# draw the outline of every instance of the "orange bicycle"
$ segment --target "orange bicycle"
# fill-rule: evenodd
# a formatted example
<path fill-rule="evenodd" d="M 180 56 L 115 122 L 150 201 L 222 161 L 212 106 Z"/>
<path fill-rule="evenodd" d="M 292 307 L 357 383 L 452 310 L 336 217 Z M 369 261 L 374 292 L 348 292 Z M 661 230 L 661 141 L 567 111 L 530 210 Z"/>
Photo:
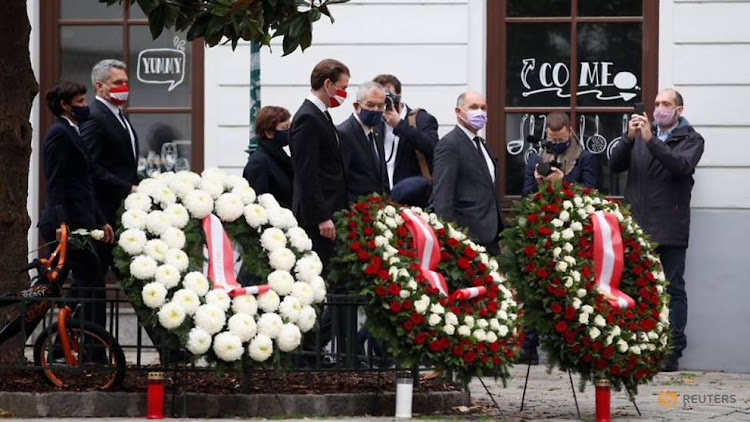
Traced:
<path fill-rule="evenodd" d="M 40 369 L 40 374 L 44 381 L 59 388 L 89 387 L 93 385 L 100 389 L 110 389 L 120 385 L 124 377 L 126 364 L 123 350 L 117 341 L 102 327 L 92 322 L 73 317 L 73 312 L 69 306 L 62 304 L 58 309 L 56 322 L 44 329 L 35 342 L 33 354 L 35 366 Z M 62 298 L 61 289 L 68 272 L 65 268 L 69 234 L 67 225 L 63 222 L 60 226 L 58 244 L 53 253 L 47 258 L 36 259 L 23 268 L 20 274 L 36 268 L 38 275 L 32 278 L 29 288 L 2 296 L 0 300 L 0 308 L 23 302 L 27 302 L 23 313 L 0 329 L 0 345 L 22 331 L 27 338 L 34 330 L 57 301 L 51 299 Z"/>

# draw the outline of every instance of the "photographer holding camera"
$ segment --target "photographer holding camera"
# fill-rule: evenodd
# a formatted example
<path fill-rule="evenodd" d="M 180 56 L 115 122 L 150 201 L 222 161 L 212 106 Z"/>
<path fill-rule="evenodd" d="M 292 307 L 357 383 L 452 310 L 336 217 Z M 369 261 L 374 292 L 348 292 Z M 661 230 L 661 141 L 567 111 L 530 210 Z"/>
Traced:
<path fill-rule="evenodd" d="M 598 173 L 598 168 L 595 157 L 581 146 L 573 134 L 570 124 L 569 116 L 562 112 L 552 112 L 547 116 L 546 141 L 540 141 L 542 148 L 539 154 L 530 156 L 526 168 L 522 196 L 535 192 L 540 184 L 552 181 L 563 181 L 580 184 L 586 187 L 595 188 L 597 183 Z"/>
<path fill-rule="evenodd" d="M 384 121 L 378 128 L 384 135 L 385 160 L 388 176 L 389 189 L 405 179 L 416 177 L 430 178 L 431 174 L 434 149 L 439 139 L 438 132 L 438 123 L 434 116 L 422 109 L 408 107 L 401 99 L 401 83 L 395 76 L 387 74 L 377 75 L 373 80 L 383 86 L 386 91 L 386 109 L 382 116 Z M 406 183 L 417 186 L 424 185 L 418 180 L 412 179 Z"/>

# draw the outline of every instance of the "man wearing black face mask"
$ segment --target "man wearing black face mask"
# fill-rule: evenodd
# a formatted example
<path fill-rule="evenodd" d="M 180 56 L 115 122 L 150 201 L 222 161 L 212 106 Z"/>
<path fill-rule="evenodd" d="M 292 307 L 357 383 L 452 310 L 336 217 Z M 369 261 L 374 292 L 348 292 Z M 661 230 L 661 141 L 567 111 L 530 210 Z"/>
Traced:
<path fill-rule="evenodd" d="M 597 184 L 598 172 L 597 164 L 594 156 L 581 147 L 580 143 L 573 137 L 568 114 L 560 112 L 553 112 L 548 115 L 546 121 L 547 125 L 546 130 L 547 143 L 540 153 L 529 157 L 526 168 L 522 195 L 525 196 L 536 191 L 541 183 L 554 181 L 563 181 L 580 184 L 586 187 L 595 188 Z M 537 172 L 540 163 L 552 164 L 549 173 L 545 175 Z"/>
<path fill-rule="evenodd" d="M 387 173 L 384 160 L 383 136 L 375 127 L 382 122 L 382 116 L 385 109 L 385 91 L 381 85 L 375 82 L 366 82 L 359 87 L 356 100 L 353 105 L 354 113 L 337 128 L 340 138 L 340 146 L 347 183 L 347 199 L 349 203 L 355 202 L 359 196 L 366 195 L 373 193 L 383 194 L 388 192 L 388 184 Z"/>
<path fill-rule="evenodd" d="M 269 193 L 273 195 L 282 207 L 292 209 L 292 193 L 293 173 L 291 157 L 287 154 L 289 139 L 289 129 L 291 122 L 291 115 L 288 110 L 281 107 L 267 106 L 259 110 L 255 123 L 255 131 L 258 148 L 249 157 L 243 172 L 243 176 L 258 195 L 265 193 Z"/>

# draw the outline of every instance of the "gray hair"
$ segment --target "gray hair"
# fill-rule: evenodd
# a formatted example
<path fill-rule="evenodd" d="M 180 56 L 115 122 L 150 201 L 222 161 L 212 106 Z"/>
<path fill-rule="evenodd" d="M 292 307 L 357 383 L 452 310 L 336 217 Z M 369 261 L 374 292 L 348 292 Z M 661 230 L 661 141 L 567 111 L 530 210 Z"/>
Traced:
<path fill-rule="evenodd" d="M 358 103 L 364 100 L 368 92 L 372 89 L 378 89 L 385 94 L 385 90 L 382 85 L 376 82 L 372 81 L 367 81 L 360 85 L 358 89 L 356 99 Z"/>
<path fill-rule="evenodd" d="M 106 59 L 98 62 L 92 69 L 91 77 L 92 85 L 96 86 L 96 82 L 105 82 L 109 78 L 110 72 L 112 68 L 120 69 L 126 71 L 127 67 L 125 63 L 119 60 L 113 59 Z"/>

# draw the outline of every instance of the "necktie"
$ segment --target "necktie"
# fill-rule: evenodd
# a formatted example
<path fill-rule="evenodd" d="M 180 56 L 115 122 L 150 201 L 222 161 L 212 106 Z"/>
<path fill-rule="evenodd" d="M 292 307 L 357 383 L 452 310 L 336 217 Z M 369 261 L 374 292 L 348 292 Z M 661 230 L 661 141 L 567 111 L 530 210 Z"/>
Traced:
<path fill-rule="evenodd" d="M 132 138 L 131 137 L 129 126 L 121 110 L 118 111 L 118 116 L 124 127 L 128 137 L 131 143 L 131 147 L 133 151 L 133 156 L 136 157 L 136 151 L 134 143 Z"/>
<path fill-rule="evenodd" d="M 492 179 L 490 170 L 485 157 L 484 152 L 482 148 L 483 139 L 479 136 L 475 136 L 473 139 L 477 149 L 482 167 L 484 167 L 487 171 L 487 175 Z"/>
<path fill-rule="evenodd" d="M 374 131 L 370 131 L 369 135 L 368 133 L 368 138 L 372 154 L 373 154 L 374 161 L 377 169 L 378 169 L 378 174 L 380 174 L 380 171 L 381 163 L 377 148 L 377 145 L 375 141 L 375 136 Z"/>

